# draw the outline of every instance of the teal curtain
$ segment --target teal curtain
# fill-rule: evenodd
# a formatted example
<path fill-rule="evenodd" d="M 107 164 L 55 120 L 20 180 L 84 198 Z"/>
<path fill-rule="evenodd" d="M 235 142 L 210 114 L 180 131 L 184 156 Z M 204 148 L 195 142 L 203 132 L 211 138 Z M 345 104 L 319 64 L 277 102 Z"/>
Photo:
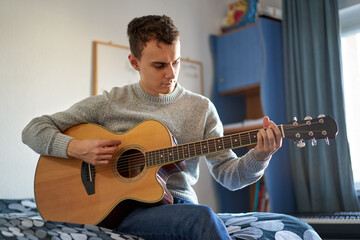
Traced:
<path fill-rule="evenodd" d="M 331 140 L 329 146 L 319 140 L 317 146 L 313 147 L 309 144 L 304 148 L 297 148 L 295 144 L 289 146 L 290 156 L 297 210 L 299 212 L 323 212 L 346 211 L 359 211 L 359 206 L 354 187 L 349 148 L 346 133 L 342 84 L 340 36 L 337 0 L 283 0 L 283 22 L 284 66 L 286 114 L 289 118 L 294 116 L 303 117 L 310 115 L 314 117 L 321 113 L 332 116 L 338 124 L 339 132 L 336 140 Z"/>

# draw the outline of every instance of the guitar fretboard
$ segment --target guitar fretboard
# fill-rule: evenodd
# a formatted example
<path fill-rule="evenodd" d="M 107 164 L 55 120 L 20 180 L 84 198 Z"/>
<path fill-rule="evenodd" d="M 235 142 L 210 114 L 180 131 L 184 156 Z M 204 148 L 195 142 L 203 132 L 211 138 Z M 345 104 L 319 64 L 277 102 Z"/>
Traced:
<path fill-rule="evenodd" d="M 151 166 L 160 165 L 172 162 L 180 161 L 191 158 L 205 155 L 225 150 L 243 147 L 255 144 L 257 143 L 257 134 L 258 130 L 253 130 L 246 132 L 233 134 L 222 137 L 215 138 L 184 144 L 179 145 L 172 147 L 157 150 L 146 152 L 146 165 L 150 167 Z"/>

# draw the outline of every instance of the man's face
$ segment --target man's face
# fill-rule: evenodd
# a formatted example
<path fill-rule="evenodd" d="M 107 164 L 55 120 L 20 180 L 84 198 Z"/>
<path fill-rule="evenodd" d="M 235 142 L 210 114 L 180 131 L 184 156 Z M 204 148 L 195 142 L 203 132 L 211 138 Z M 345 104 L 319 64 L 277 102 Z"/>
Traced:
<path fill-rule="evenodd" d="M 138 59 L 132 54 L 129 55 L 129 59 L 131 64 L 135 69 L 139 71 L 140 75 L 140 84 L 144 91 L 153 96 L 157 96 L 159 97 L 167 95 L 173 92 L 175 88 L 180 68 L 180 42 L 178 39 L 174 44 L 170 45 L 152 40 L 147 43 L 142 52 L 141 59 Z"/>

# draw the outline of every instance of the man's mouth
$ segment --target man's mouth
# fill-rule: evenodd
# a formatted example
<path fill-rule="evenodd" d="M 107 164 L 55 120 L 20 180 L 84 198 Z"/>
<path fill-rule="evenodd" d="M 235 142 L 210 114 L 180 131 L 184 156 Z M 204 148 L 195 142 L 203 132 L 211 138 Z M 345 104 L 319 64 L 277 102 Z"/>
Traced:
<path fill-rule="evenodd" d="M 168 82 L 162 83 L 162 85 L 169 86 L 170 86 L 176 82 L 174 81 L 170 81 Z"/>

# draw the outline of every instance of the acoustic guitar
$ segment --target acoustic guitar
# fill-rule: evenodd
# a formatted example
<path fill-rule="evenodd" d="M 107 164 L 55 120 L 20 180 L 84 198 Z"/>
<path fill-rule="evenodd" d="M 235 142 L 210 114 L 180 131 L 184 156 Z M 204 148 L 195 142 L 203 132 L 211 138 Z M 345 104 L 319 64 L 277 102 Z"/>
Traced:
<path fill-rule="evenodd" d="M 35 175 L 35 198 L 39 212 L 43 218 L 47 220 L 104 226 L 109 227 L 116 227 L 125 215 L 139 204 L 149 206 L 160 204 L 171 204 L 174 200 L 166 188 L 167 178 L 172 174 L 184 170 L 185 164 L 184 160 L 217 152 L 256 144 L 258 129 L 185 144 L 175 145 L 173 137 L 167 128 L 161 122 L 150 120 L 141 123 L 124 134 L 117 134 L 98 125 L 92 124 L 81 124 L 70 128 L 63 133 L 78 139 L 88 139 L 92 138 L 109 139 L 118 139 L 122 142 L 109 164 L 100 166 L 94 166 L 78 159 L 67 159 L 40 155 Z M 287 124 L 278 125 L 283 138 L 291 139 L 303 145 L 305 140 L 312 140 L 314 145 L 316 139 L 324 139 L 335 138 L 338 131 L 336 122 L 330 116 L 322 116 L 318 118 L 299 121 L 294 121 Z"/>

